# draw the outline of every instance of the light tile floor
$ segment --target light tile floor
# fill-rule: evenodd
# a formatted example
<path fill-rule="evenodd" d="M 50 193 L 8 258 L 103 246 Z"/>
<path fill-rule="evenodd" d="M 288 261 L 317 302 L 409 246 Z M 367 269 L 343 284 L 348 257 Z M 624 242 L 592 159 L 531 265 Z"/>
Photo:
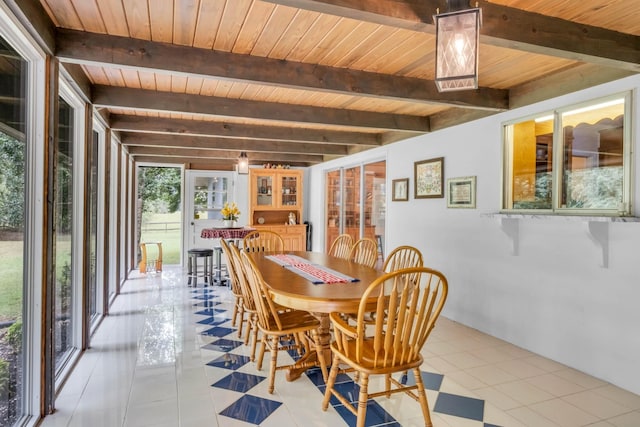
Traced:
<path fill-rule="evenodd" d="M 82 357 L 56 399 L 57 412 L 44 418 L 42 426 L 122 427 L 283 426 L 326 426 L 355 425 L 354 418 L 337 404 L 324 413 L 320 408 L 323 386 L 321 376 L 314 370 L 293 382 L 286 382 L 283 371 L 277 372 L 275 394 L 267 394 L 267 359 L 261 372 L 248 360 L 249 350 L 237 337 L 236 329 L 231 326 L 232 295 L 226 287 L 188 288 L 183 270 L 169 266 L 161 273 L 132 277 L 93 337 L 91 347 Z M 422 369 L 435 427 L 512 427 L 605 426 L 640 427 L 640 397 L 612 385 L 442 317 L 424 348 L 425 363 Z M 418 403 L 403 395 L 395 395 L 391 399 L 381 398 L 369 406 L 367 426 L 424 426 Z M 357 394 L 357 387 L 346 375 L 343 379 L 344 392 Z M 371 380 L 372 387 L 381 383 Z"/>

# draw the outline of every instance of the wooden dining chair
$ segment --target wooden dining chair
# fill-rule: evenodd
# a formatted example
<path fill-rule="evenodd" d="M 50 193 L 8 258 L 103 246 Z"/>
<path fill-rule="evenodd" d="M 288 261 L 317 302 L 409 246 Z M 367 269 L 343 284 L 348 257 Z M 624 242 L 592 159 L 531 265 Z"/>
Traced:
<path fill-rule="evenodd" d="M 368 266 L 374 268 L 377 262 L 378 254 L 377 243 L 373 239 L 367 238 L 363 238 L 356 241 L 351 248 L 348 259 L 356 263 Z"/>
<path fill-rule="evenodd" d="M 415 247 L 404 245 L 396 248 L 388 255 L 383 264 L 383 269 L 386 273 L 391 272 L 406 268 L 417 267 L 423 267 L 423 260 L 422 253 Z M 375 312 L 369 312 L 363 319 L 369 324 L 373 324 L 376 314 Z M 355 321 L 356 317 L 354 313 L 349 313 L 342 317 Z"/>
<path fill-rule="evenodd" d="M 333 241 L 329 250 L 328 255 L 344 259 L 348 259 L 353 243 L 353 239 L 351 235 L 347 234 L 341 234 Z"/>
<path fill-rule="evenodd" d="M 258 327 L 262 335 L 261 344 L 256 369 L 261 370 L 265 349 L 269 348 L 271 356 L 270 364 L 268 393 L 273 393 L 275 386 L 275 371 L 291 368 L 291 364 L 277 366 L 278 351 L 296 349 L 301 357 L 311 350 L 311 344 L 315 348 L 324 378 L 328 378 L 327 367 L 318 335 L 318 329 L 321 323 L 317 318 L 308 312 L 299 310 L 280 311 L 270 296 L 268 289 L 260 272 L 246 252 L 242 252 L 241 257 L 256 306 L 258 315 Z M 294 345 L 286 340 L 294 336 Z"/>
<path fill-rule="evenodd" d="M 368 398 L 386 396 L 403 391 L 420 403 L 426 427 L 432 425 L 427 398 L 420 370 L 423 359 L 421 351 L 441 312 L 447 297 L 448 285 L 445 275 L 435 270 L 424 267 L 415 267 L 384 274 L 372 282 L 361 297 L 355 326 L 351 325 L 338 313 L 330 313 L 335 339 L 331 345 L 333 359 L 321 409 L 326 410 L 332 394 L 357 417 L 357 427 L 364 427 Z M 359 386 L 359 397 L 356 407 L 336 389 L 336 380 L 339 372 L 356 372 Z M 384 390 L 372 392 L 368 388 L 370 375 L 385 375 Z M 396 380 L 391 374 L 410 370 L 414 373 L 415 385 L 406 385 Z M 375 324 L 371 326 L 364 320 L 373 304 L 376 308 Z M 347 367 L 341 370 L 340 365 Z"/>
<path fill-rule="evenodd" d="M 386 272 L 390 272 L 405 268 L 416 267 L 422 267 L 424 264 L 422 253 L 416 248 L 412 246 L 403 245 L 396 248 L 386 257 L 383 266 L 383 270 Z"/>
<path fill-rule="evenodd" d="M 238 333 L 238 338 L 242 337 L 243 325 L 246 321 L 244 314 L 244 307 L 242 291 L 240 286 L 238 274 L 229 243 L 224 239 L 220 239 L 220 245 L 227 261 L 227 270 L 229 277 L 231 291 L 234 298 L 234 307 L 233 309 L 231 325 L 235 327 L 239 316 Z"/>
<path fill-rule="evenodd" d="M 250 338 L 253 338 L 251 345 L 250 360 L 254 362 L 258 336 L 258 328 L 257 309 L 249 285 L 246 272 L 244 268 L 238 247 L 234 245 L 226 245 L 229 251 L 228 262 L 235 273 L 237 279 L 237 283 L 241 296 L 242 306 L 241 311 L 246 317 L 246 321 L 247 325 L 246 332 L 244 339 L 244 344 L 249 345 Z M 238 333 L 238 337 L 241 338 L 242 324 L 242 319 Z"/>
<path fill-rule="evenodd" d="M 250 252 L 282 252 L 284 249 L 284 241 L 281 235 L 275 232 L 267 230 L 255 230 L 246 235 L 243 240 L 243 246 L 245 251 Z"/>

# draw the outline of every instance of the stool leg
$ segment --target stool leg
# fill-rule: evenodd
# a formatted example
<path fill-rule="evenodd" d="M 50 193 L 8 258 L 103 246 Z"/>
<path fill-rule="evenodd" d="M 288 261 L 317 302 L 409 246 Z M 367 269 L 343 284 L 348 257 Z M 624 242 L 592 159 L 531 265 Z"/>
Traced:
<path fill-rule="evenodd" d="M 209 281 L 208 275 L 209 267 L 209 258 L 208 256 L 204 256 L 204 269 L 203 274 L 205 285 L 206 286 L 208 286 L 210 282 Z"/>
<path fill-rule="evenodd" d="M 191 286 L 192 276 L 192 258 L 189 254 L 188 259 L 188 286 Z"/>
<path fill-rule="evenodd" d="M 209 281 L 212 286 L 215 284 L 213 274 L 214 269 L 213 262 L 213 258 L 214 257 L 210 256 L 206 258 L 208 258 L 210 267 L 208 273 L 208 275 Z"/>

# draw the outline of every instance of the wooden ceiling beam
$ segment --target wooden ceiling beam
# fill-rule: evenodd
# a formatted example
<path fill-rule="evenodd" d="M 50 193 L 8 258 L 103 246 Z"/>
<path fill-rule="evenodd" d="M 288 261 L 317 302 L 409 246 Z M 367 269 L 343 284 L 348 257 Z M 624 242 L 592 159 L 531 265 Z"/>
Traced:
<path fill-rule="evenodd" d="M 128 153 L 134 156 L 184 157 L 203 159 L 210 159 L 225 160 L 235 164 L 240 154 L 240 151 L 228 150 L 206 149 L 196 149 L 173 147 L 151 147 L 127 146 Z M 284 164 L 291 162 L 302 162 L 308 164 L 321 163 L 324 159 L 322 155 L 299 154 L 287 154 L 256 152 L 247 152 L 250 164 L 257 164 L 265 162 Z"/>
<path fill-rule="evenodd" d="M 229 138 L 276 140 L 326 144 L 360 145 L 373 147 L 381 145 L 379 137 L 376 133 L 340 131 L 335 131 L 323 129 L 297 128 L 282 126 L 251 125 L 218 121 L 205 121 L 164 118 L 154 118 L 150 121 L 149 117 L 128 115 L 111 115 L 109 123 L 111 128 L 118 131 L 189 135 L 215 136 Z"/>
<path fill-rule="evenodd" d="M 195 159 L 191 157 L 172 157 L 137 155 L 132 157 L 136 163 L 166 164 L 167 165 L 178 165 L 183 164 L 188 169 L 210 170 L 223 171 L 234 171 L 236 166 L 234 162 L 205 159 Z M 302 162 L 290 162 L 286 164 L 293 167 L 308 167 L 309 164 Z"/>
<path fill-rule="evenodd" d="M 228 161 L 206 160 L 207 159 L 197 160 L 191 157 L 171 157 L 148 155 L 137 155 L 132 157 L 136 163 L 167 164 L 165 165 L 178 165 L 182 164 L 190 166 L 197 161 L 200 167 L 196 167 L 195 169 L 201 169 L 221 171 L 231 171 L 235 170 L 235 164 Z M 193 169 L 192 167 L 188 167 L 188 169 Z"/>
<path fill-rule="evenodd" d="M 235 117 L 288 122 L 315 123 L 329 125 L 415 132 L 429 132 L 429 121 L 427 117 L 359 111 L 334 108 L 327 108 L 225 98 L 137 89 L 99 85 L 93 87 L 92 101 L 95 106 L 128 109 L 138 109 L 179 113 L 199 114 L 222 117 Z"/>
<path fill-rule="evenodd" d="M 483 0 L 478 2 L 482 12 L 481 43 L 491 45 L 551 56 L 640 72 L 640 37 L 611 30 L 495 4 Z M 438 0 L 408 1 L 388 0 L 361 0 L 357 2 L 341 0 L 264 0 L 272 3 L 401 28 L 434 34 L 433 16 L 439 6 L 443 12 L 444 2 Z"/>
<path fill-rule="evenodd" d="M 275 152 L 292 154 L 299 153 L 323 155 L 333 155 L 344 156 L 350 153 L 345 145 L 317 144 L 283 141 L 251 140 L 236 138 L 231 138 L 196 136 L 134 133 L 122 133 L 120 139 L 122 144 L 130 146 L 167 147 L 202 149 L 235 150 L 250 152 Z"/>
<path fill-rule="evenodd" d="M 245 55 L 144 40 L 64 29 L 59 29 L 56 38 L 56 55 L 61 61 L 85 64 L 126 67 L 193 76 L 224 79 L 306 90 L 318 91 L 363 97 L 369 97 L 417 103 L 449 105 L 467 108 L 500 111 L 508 109 L 508 91 L 499 89 L 483 88 L 473 91 L 439 93 L 434 81 L 409 77 L 395 76 L 377 73 Z M 167 60 L 167 58 L 180 58 L 180 60 Z"/>

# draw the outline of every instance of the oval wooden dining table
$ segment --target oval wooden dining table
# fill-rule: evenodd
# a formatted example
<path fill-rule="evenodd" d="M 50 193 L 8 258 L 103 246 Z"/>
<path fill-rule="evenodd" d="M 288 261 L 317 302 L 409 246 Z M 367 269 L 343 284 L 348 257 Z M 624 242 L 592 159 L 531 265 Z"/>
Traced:
<path fill-rule="evenodd" d="M 270 253 L 258 252 L 247 254 L 252 258 L 263 277 L 275 302 L 281 305 L 295 309 L 308 311 L 315 315 L 320 321 L 319 336 L 326 362 L 331 362 L 330 340 L 331 341 L 329 313 L 333 312 L 350 313 L 357 313 L 361 297 L 370 283 L 381 275 L 383 271 L 355 263 L 351 261 L 330 256 L 324 253 L 316 252 L 292 251 L 285 254 L 298 256 L 308 260 L 312 263 L 332 269 L 358 280 L 353 282 L 325 283 L 316 284 L 285 267 L 267 258 Z M 297 361 L 295 367 L 290 369 L 287 373 L 287 380 L 292 381 L 296 379 L 309 367 L 318 366 L 316 353 L 312 350 Z"/>

